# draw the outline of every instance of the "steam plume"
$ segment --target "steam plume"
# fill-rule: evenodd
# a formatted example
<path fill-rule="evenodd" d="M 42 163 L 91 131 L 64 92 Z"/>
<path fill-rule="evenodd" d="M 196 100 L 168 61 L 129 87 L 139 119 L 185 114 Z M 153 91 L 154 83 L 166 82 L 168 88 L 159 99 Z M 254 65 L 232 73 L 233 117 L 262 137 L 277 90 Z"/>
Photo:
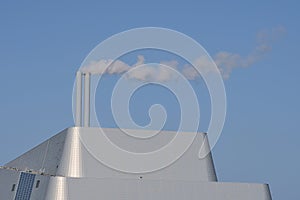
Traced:
<path fill-rule="evenodd" d="M 94 74 L 122 74 L 127 72 L 127 77 L 131 79 L 136 79 L 142 81 L 165 81 L 173 79 L 177 76 L 175 72 L 159 65 L 154 67 L 150 65 L 145 65 L 145 60 L 143 56 L 139 55 L 135 64 L 131 66 L 120 60 L 113 60 L 109 59 L 96 61 L 92 62 L 88 65 L 81 68 L 81 72 L 88 72 Z M 285 28 L 281 26 L 268 31 L 266 30 L 262 31 L 257 34 L 257 44 L 253 51 L 245 56 L 235 53 L 224 51 L 220 51 L 213 56 L 213 60 L 219 69 L 224 79 L 228 79 L 235 68 L 243 68 L 251 66 L 262 58 L 267 52 L 271 51 L 271 44 L 277 39 L 285 33 Z M 174 60 L 170 61 L 162 61 L 161 64 L 166 65 L 181 72 L 187 79 L 192 80 L 198 79 L 200 75 L 192 65 L 185 65 L 182 67 L 178 67 L 178 62 Z M 194 65 L 201 68 L 204 73 L 208 73 L 213 72 L 211 66 L 212 63 L 207 56 L 196 58 Z M 104 68 L 108 65 L 107 69 Z M 144 65 L 141 67 L 137 66 Z"/>

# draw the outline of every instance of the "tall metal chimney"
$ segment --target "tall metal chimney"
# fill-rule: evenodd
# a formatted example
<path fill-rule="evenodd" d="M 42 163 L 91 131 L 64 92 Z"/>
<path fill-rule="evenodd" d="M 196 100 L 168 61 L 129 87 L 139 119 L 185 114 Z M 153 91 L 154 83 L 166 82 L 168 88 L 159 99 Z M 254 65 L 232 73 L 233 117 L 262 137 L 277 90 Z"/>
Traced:
<path fill-rule="evenodd" d="M 75 125 L 76 127 L 80 127 L 82 124 L 82 74 L 79 70 L 76 74 L 76 101 L 75 118 Z"/>
<path fill-rule="evenodd" d="M 90 125 L 90 73 L 85 73 L 84 76 L 85 77 L 84 82 L 84 125 L 82 126 L 86 127 L 89 127 Z"/>
<path fill-rule="evenodd" d="M 76 74 L 76 101 L 75 120 L 75 126 L 78 127 L 82 126 L 85 127 L 89 127 L 90 125 L 90 87 L 91 83 L 90 78 L 91 77 L 90 73 L 83 73 L 79 71 Z M 84 96 L 81 95 L 83 94 Z"/>

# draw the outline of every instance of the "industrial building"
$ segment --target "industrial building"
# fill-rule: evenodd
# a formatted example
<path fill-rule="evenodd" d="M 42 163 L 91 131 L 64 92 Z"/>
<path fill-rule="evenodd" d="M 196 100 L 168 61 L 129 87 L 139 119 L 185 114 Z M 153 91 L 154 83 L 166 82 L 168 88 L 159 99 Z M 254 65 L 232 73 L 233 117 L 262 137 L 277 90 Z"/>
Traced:
<path fill-rule="evenodd" d="M 180 158 L 170 165 L 156 171 L 141 173 L 127 173 L 113 169 L 100 162 L 84 144 L 83 139 L 88 140 L 99 134 L 99 127 L 89 127 L 89 75 L 85 76 L 83 99 L 81 92 L 81 75 L 80 72 L 77 76 L 77 99 L 75 119 L 75 126 L 65 129 L 26 153 L 6 164 L 0 168 L 0 200 L 81 200 L 85 199 L 126 200 L 237 200 L 272 200 L 268 184 L 238 183 L 231 183 L 219 182 L 217 178 L 211 153 L 201 160 L 198 156 L 199 150 L 199 144 L 206 144 L 205 148 L 209 152 L 210 148 L 205 133 L 197 133 L 196 138 L 190 147 Z M 135 152 L 145 152 L 163 145 L 177 133 L 170 131 L 161 131 L 158 137 L 153 137 L 151 144 L 143 141 L 139 144 L 133 144 L 130 138 L 122 133 L 121 129 L 103 128 L 104 132 L 115 142 L 125 146 Z M 135 130 L 136 134 L 149 134 L 149 130 Z M 182 134 L 188 137 L 190 132 Z M 84 104 L 80 101 L 84 99 Z"/>

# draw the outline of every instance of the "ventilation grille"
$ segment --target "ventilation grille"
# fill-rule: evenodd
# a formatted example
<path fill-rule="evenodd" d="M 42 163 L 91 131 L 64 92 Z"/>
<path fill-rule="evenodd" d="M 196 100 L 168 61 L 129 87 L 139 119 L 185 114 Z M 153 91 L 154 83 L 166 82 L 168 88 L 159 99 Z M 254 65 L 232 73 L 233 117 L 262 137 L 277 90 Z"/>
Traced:
<path fill-rule="evenodd" d="M 35 174 L 24 173 L 22 172 L 20 176 L 19 182 L 15 198 L 15 200 L 30 200 L 30 195 L 31 197 L 32 190 L 34 183 L 35 178 Z"/>

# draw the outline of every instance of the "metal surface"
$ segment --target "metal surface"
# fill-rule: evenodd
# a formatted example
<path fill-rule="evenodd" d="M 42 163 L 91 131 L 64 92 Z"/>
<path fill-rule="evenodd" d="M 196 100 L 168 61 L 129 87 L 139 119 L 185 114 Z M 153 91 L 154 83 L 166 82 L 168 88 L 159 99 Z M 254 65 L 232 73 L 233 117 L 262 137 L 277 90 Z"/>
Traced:
<path fill-rule="evenodd" d="M 85 73 L 84 76 L 84 127 L 89 127 L 90 125 L 90 81 L 91 83 L 90 78 L 90 73 Z"/>
<path fill-rule="evenodd" d="M 75 126 L 79 127 L 83 124 L 81 122 L 82 120 L 82 74 L 79 70 L 76 74 L 76 103 L 75 120 Z"/>
<path fill-rule="evenodd" d="M 48 189 L 48 181 L 49 183 L 50 176 L 42 175 L 34 173 L 18 171 L 14 169 L 0 169 L 0 200 L 13 200 L 17 199 L 26 200 L 26 196 L 21 196 L 17 195 L 17 188 L 19 193 L 21 191 L 26 193 L 31 191 L 30 196 L 30 200 L 41 200 L 45 199 L 46 192 Z M 30 188 L 22 186 L 21 179 L 22 181 L 21 174 L 25 174 L 31 178 L 35 177 L 34 181 L 32 182 L 31 182 L 30 186 L 32 185 L 32 189 L 31 186 Z M 36 183 L 39 182 L 39 184 Z"/>
<path fill-rule="evenodd" d="M 56 177 L 54 178 L 50 178 L 49 183 L 48 189 L 45 197 L 43 197 L 43 199 L 48 200 L 70 200 L 70 198 L 68 198 L 68 187 L 66 183 L 66 178 L 64 177 Z M 81 191 L 81 188 L 77 188 L 77 190 Z M 87 198 L 82 198 L 82 200 L 85 199 L 89 199 Z"/>
<path fill-rule="evenodd" d="M 58 167 L 57 166 L 57 171 L 55 175 L 70 177 L 83 177 L 82 168 L 83 163 L 82 158 L 82 146 L 80 142 L 79 128 L 76 128 L 72 129 L 67 129 L 65 133 L 63 134 L 66 134 L 62 155 L 60 159 L 60 163 Z"/>
<path fill-rule="evenodd" d="M 259 184 L 226 183 L 194 181 L 187 181 L 175 180 L 171 181 L 159 180 L 147 180 L 117 179 L 107 179 L 85 178 L 80 179 L 68 178 L 64 178 L 64 181 L 60 180 L 58 184 L 54 185 L 53 191 L 57 191 L 57 185 L 61 185 L 60 181 L 68 186 L 60 186 L 59 188 L 68 188 L 67 193 L 65 190 L 51 193 L 52 197 L 47 196 L 49 200 L 58 199 L 54 197 L 68 194 L 68 197 L 58 198 L 62 200 L 68 199 L 71 200 L 96 199 L 117 200 L 200 200 L 271 200 L 270 192 L 267 185 Z M 51 179 L 63 179 L 60 177 L 51 177 Z"/>
<path fill-rule="evenodd" d="M 58 134 L 49 139 L 36 147 L 27 152 L 15 159 L 4 165 L 7 167 L 14 168 L 24 171 L 28 170 L 37 171 L 44 174 L 55 175 L 59 166 L 63 153 L 65 149 L 66 136 L 68 135 L 68 130 L 70 129 L 65 129 Z"/>
<path fill-rule="evenodd" d="M 12 188 L 22 189 L 24 194 L 30 194 L 30 200 L 80 200 L 84 199 L 133 200 L 180 200 L 185 199 L 194 200 L 271 200 L 271 197 L 268 185 L 264 184 L 257 184 L 227 183 L 217 182 L 217 179 L 212 158 L 210 153 L 203 160 L 198 158 L 199 147 L 206 139 L 206 133 L 198 133 L 196 139 L 188 151 L 183 154 L 183 156 L 170 166 L 154 172 L 141 174 L 132 174 L 117 171 L 106 166 L 95 158 L 92 153 L 83 145 L 81 139 L 83 135 L 91 137 L 95 134 L 99 134 L 99 128 L 71 127 L 59 133 L 45 142 L 0 168 L 0 200 L 17 199 L 25 200 L 26 198 L 16 196 L 18 192 Z M 134 138 L 127 136 L 118 129 L 104 129 L 108 137 L 116 144 L 131 151 L 144 152 L 161 147 L 173 137 L 176 132 L 168 131 L 163 131 L 155 137 L 153 137 L 149 143 L 144 140 L 134 141 Z M 26 174 L 35 178 L 26 184 L 22 183 L 22 174 Z M 149 131 L 143 130 L 136 130 L 136 134 L 149 134 Z M 209 149 L 209 145 L 203 148 Z"/>
<path fill-rule="evenodd" d="M 87 135 L 92 138 L 99 133 L 99 128 L 72 127 L 65 130 L 33 149 L 14 160 L 6 164 L 7 167 L 15 167 L 21 170 L 25 170 L 29 169 L 33 171 L 38 171 L 46 174 L 70 177 L 119 178 L 131 178 L 138 179 L 142 175 L 145 179 L 186 180 L 213 181 L 217 180 L 211 153 L 203 159 L 198 158 L 199 148 L 205 138 L 205 133 L 198 133 L 194 142 L 189 149 L 183 156 L 170 166 L 154 172 L 142 174 L 137 174 L 123 173 L 110 168 L 106 166 L 94 157 L 93 152 L 91 152 L 82 144 L 81 139 L 82 135 Z M 177 132 L 167 131 L 163 131 L 158 135 L 149 141 L 145 140 L 137 140 L 124 134 L 120 129 L 103 129 L 112 142 L 129 151 L 138 152 L 146 152 L 157 149 L 168 143 L 174 136 Z M 145 130 L 136 130 L 136 134 L 141 134 L 146 135 L 152 132 Z M 188 132 L 184 134 L 188 136 Z"/>

